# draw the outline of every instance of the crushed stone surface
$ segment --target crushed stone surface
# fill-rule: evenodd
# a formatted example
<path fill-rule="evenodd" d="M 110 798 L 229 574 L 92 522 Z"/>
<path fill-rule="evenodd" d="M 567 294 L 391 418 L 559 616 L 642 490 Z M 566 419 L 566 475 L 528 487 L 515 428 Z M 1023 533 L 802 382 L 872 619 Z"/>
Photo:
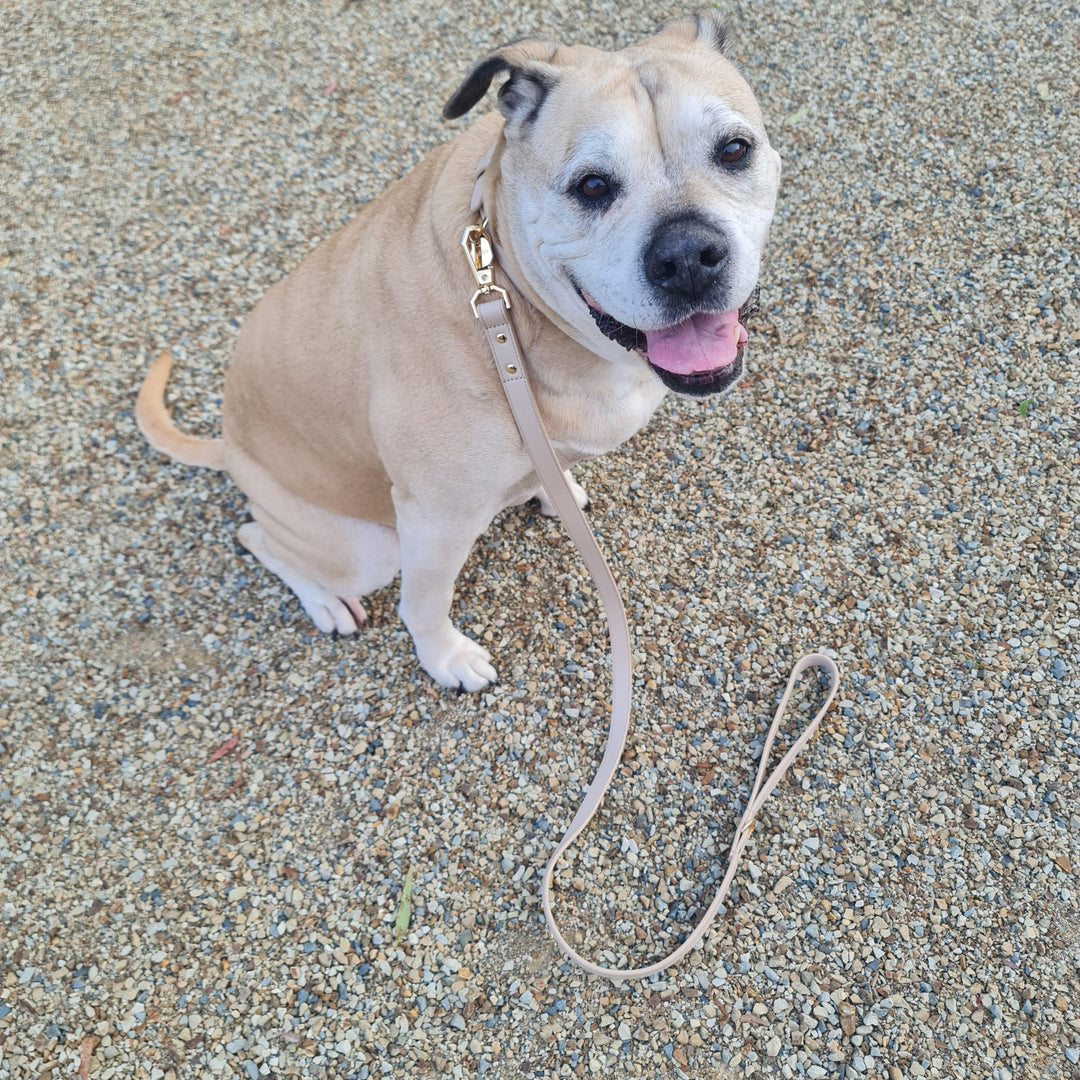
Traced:
<path fill-rule="evenodd" d="M 458 125 L 441 122 L 440 105 L 487 48 L 529 32 L 616 48 L 683 9 L 638 1 L 429 4 L 411 0 L 259 5 L 195 0 L 182 4 L 5 4 L 0 35 L 0 1079 L 241 1078 L 842 1077 L 1031 1080 L 1080 1077 L 1080 659 L 1080 197 L 1077 190 L 1080 12 L 1060 3 L 739 5 L 735 55 L 757 91 L 785 170 L 744 385 L 722 402 L 671 401 L 621 450 L 577 469 L 628 604 L 636 652 L 635 725 L 617 782 L 596 821 L 559 872 L 559 916 L 582 951 L 605 962 L 644 963 L 668 951 L 712 898 L 766 722 L 795 658 L 825 647 L 844 667 L 840 701 L 762 814 L 730 899 L 699 950 L 654 981 L 613 985 L 568 966 L 546 933 L 536 888 L 542 867 L 596 767 L 608 716 L 607 638 L 594 592 L 559 526 L 527 506 L 503 513 L 478 543 L 459 581 L 454 618 L 495 652 L 502 681 L 477 697 L 440 692 L 418 669 L 390 587 L 367 600 L 373 624 L 352 640 L 318 635 L 291 595 L 234 543 L 245 502 L 225 476 L 169 463 L 144 445 L 131 414 L 139 378 L 162 346 L 177 350 L 169 400 L 186 431 L 217 432 L 223 378 L 238 325 L 267 287 Z M 411 871 L 411 918 L 395 930 Z"/>

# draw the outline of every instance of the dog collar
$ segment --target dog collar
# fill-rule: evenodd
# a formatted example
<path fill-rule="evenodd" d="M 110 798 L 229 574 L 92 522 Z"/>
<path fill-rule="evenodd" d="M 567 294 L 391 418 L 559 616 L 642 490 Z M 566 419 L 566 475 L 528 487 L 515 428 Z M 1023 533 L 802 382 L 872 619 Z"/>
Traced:
<path fill-rule="evenodd" d="M 486 171 L 491 164 L 497 143 L 490 148 L 480 160 L 477 165 L 476 177 L 469 209 L 472 214 L 479 214 L 486 224 L 487 217 L 482 213 L 483 195 L 483 183 Z"/>
<path fill-rule="evenodd" d="M 500 137 L 479 160 L 476 167 L 476 175 L 470 203 L 470 213 L 478 217 L 488 245 L 494 257 L 499 264 L 501 273 L 507 278 L 519 297 L 530 303 L 529 297 L 508 268 L 508 262 L 495 238 L 493 224 L 490 219 L 490 215 L 484 205 L 483 194 L 485 176 L 499 146 Z M 511 306 L 507 296 L 507 307 Z"/>

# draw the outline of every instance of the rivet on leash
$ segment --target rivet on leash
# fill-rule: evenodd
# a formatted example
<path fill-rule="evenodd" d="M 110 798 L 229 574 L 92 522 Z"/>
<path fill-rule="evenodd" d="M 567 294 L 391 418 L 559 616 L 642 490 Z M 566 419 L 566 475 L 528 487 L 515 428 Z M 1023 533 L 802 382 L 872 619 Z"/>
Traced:
<path fill-rule="evenodd" d="M 509 374 L 514 374 L 518 371 L 516 365 L 508 365 L 506 369 Z"/>
<path fill-rule="evenodd" d="M 507 340 L 506 334 L 501 334 L 496 335 L 496 339 L 499 344 L 505 344 Z"/>

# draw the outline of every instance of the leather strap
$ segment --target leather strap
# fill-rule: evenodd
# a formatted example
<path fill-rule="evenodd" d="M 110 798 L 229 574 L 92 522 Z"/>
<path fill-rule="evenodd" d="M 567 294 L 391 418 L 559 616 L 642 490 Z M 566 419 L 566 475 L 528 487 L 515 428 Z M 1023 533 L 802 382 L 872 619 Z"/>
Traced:
<path fill-rule="evenodd" d="M 680 946 L 664 958 L 642 968 L 622 969 L 598 966 L 581 957 L 564 938 L 553 916 L 551 893 L 556 864 L 594 816 L 615 773 L 628 736 L 632 693 L 632 661 L 629 630 L 618 588 L 585 516 L 577 504 L 540 418 L 506 306 L 497 292 L 476 295 L 476 309 L 511 409 L 538 476 L 594 580 L 606 614 L 612 650 L 612 719 L 602 761 L 570 826 L 553 851 L 540 882 L 543 908 L 550 932 L 568 958 L 589 973 L 619 981 L 653 976 L 680 960 L 701 940 L 727 895 L 742 854 L 751 834 L 756 814 L 782 778 L 796 756 L 813 735 L 837 693 L 840 672 L 832 658 L 816 653 L 802 657 L 795 665 L 766 737 L 755 782 L 731 844 L 727 872 L 710 906 Z M 830 675 L 830 688 L 822 706 L 771 773 L 766 776 L 767 761 L 784 714 L 800 674 L 813 666 L 824 669 Z"/>

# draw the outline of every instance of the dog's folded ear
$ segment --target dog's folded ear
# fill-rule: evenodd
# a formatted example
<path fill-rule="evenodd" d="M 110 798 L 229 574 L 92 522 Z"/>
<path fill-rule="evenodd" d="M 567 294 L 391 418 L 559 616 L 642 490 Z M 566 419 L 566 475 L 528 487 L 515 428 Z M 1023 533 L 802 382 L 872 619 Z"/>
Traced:
<path fill-rule="evenodd" d="M 685 38 L 688 43 L 697 39 L 714 49 L 727 59 L 733 58 L 733 45 L 728 22 L 720 10 L 712 9 L 705 9 L 688 16 L 673 20 L 664 26 L 661 33 L 679 35 Z"/>
<path fill-rule="evenodd" d="M 555 69 L 552 61 L 559 47 L 555 43 L 541 39 L 521 39 L 495 50 L 474 68 L 443 107 L 443 116 L 447 119 L 456 119 L 464 115 L 483 98 L 496 75 L 503 71 L 510 71 L 510 77 L 499 90 L 498 108 L 508 120 L 533 118 L 555 78 Z"/>

